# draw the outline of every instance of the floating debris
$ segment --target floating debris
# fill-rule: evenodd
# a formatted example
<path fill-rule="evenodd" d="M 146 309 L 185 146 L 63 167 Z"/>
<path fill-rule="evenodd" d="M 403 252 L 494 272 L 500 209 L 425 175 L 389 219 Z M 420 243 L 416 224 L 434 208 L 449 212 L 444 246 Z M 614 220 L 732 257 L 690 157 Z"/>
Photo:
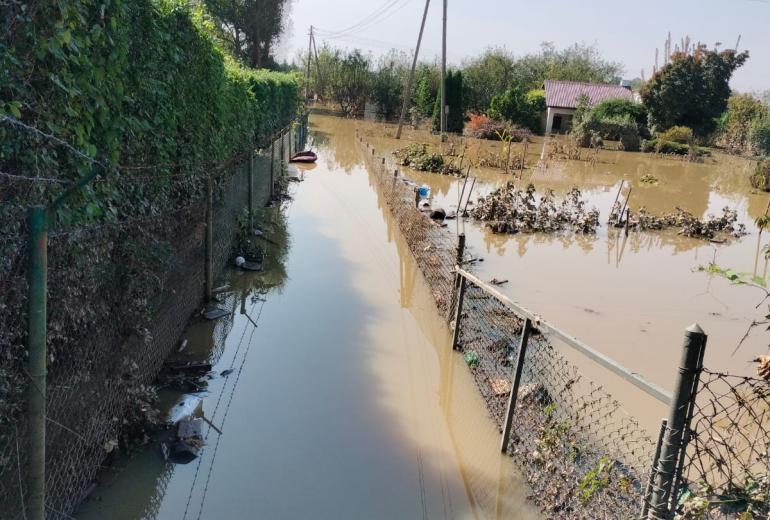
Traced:
<path fill-rule="evenodd" d="M 735 237 L 739 237 L 748 234 L 744 224 L 737 223 L 737 211 L 728 207 L 722 208 L 722 216 L 708 215 L 702 220 L 683 208 L 677 207 L 675 212 L 657 216 L 648 213 L 645 207 L 641 207 L 637 214 L 630 210 L 627 211 L 628 229 L 640 231 L 653 230 L 661 230 L 671 228 L 679 228 L 679 234 L 684 236 L 704 239 L 719 243 L 723 242 L 714 237 L 718 234 L 728 234 Z M 610 214 L 608 224 L 618 226 L 625 225 L 625 221 L 620 201 L 614 204 Z"/>
<path fill-rule="evenodd" d="M 513 181 L 505 185 L 483 198 L 479 199 L 477 206 L 471 211 L 471 215 L 477 219 L 486 222 L 488 227 L 495 233 L 540 232 L 556 232 L 568 229 L 580 233 L 594 233 L 599 225 L 599 212 L 596 208 L 586 209 L 586 202 L 578 188 L 573 187 L 561 201 L 557 200 L 553 191 L 549 190 L 538 199 L 534 185 L 529 184 L 525 190 L 518 189 Z"/>
<path fill-rule="evenodd" d="M 651 174 L 645 174 L 640 178 L 640 182 L 644 184 L 653 185 L 655 185 L 659 183 L 659 179 L 653 175 Z"/>
<path fill-rule="evenodd" d="M 420 171 L 426 171 L 448 175 L 460 175 L 460 169 L 451 163 L 447 163 L 441 154 L 428 152 L 426 144 L 411 144 L 406 147 L 394 152 L 394 154 L 399 160 L 400 165 L 410 167 Z"/>

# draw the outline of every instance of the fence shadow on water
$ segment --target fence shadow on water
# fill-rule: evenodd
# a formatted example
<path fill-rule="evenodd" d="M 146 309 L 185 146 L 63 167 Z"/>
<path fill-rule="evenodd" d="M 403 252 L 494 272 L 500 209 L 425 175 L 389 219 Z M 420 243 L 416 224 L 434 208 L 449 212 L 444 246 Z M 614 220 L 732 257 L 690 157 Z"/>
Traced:
<path fill-rule="evenodd" d="M 548 518 L 562 519 L 589 518 L 623 519 L 642 518 L 767 518 L 770 502 L 768 498 L 768 397 L 770 390 L 767 381 L 715 374 L 701 367 L 706 335 L 700 332 L 702 343 L 688 365 L 684 360 L 673 396 L 525 310 L 456 265 L 467 266 L 463 238 L 437 225 L 416 209 L 415 185 L 358 134 L 360 148 L 389 209 L 432 292 L 437 308 L 454 330 L 454 345 L 464 358 L 491 417 L 502 433 L 501 449 L 513 458 L 526 477 L 534 500 Z M 574 349 L 652 398 L 671 408 L 671 417 L 662 423 L 659 435 L 652 436 L 595 378 L 588 377 L 562 351 Z M 731 513 L 721 502 L 726 496 L 741 504 Z M 670 426 L 672 417 L 681 427 L 677 430 Z"/>

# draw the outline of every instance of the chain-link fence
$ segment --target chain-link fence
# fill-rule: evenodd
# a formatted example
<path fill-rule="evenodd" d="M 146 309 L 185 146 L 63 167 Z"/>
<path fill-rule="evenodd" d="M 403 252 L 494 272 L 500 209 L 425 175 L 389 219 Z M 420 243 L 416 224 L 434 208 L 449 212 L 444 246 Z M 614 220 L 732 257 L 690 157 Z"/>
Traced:
<path fill-rule="evenodd" d="M 767 381 L 719 375 L 703 371 L 698 405 L 694 405 L 706 336 L 701 332 L 692 337 L 703 339 L 695 368 L 682 364 L 677 390 L 674 397 L 513 303 L 487 284 L 455 266 L 471 265 L 464 250 L 464 238 L 437 224 L 417 209 L 417 187 L 359 135 L 360 148 L 386 202 L 432 292 L 438 308 L 454 330 L 454 347 L 462 353 L 491 416 L 503 434 L 500 447 L 517 461 L 531 487 L 531 496 L 549 518 L 672 518 L 676 512 L 684 518 L 702 518 L 693 514 L 707 489 L 711 500 L 709 508 L 734 509 L 731 518 L 767 518 L 768 400 Z M 590 378 L 564 355 L 564 349 L 575 349 L 668 407 L 680 428 L 673 429 L 666 420 L 655 439 L 599 382 Z M 731 507 L 720 506 L 715 497 L 733 496 Z M 685 453 L 692 421 L 690 450 Z M 678 487 L 683 473 L 686 486 Z M 733 505 L 742 500 L 741 508 Z"/>
<path fill-rule="evenodd" d="M 45 506 L 48 518 L 68 518 L 89 489 L 100 464 L 115 447 L 142 441 L 143 430 L 136 431 L 134 421 L 151 412 L 154 390 L 149 386 L 178 342 L 191 317 L 196 318 L 208 291 L 206 269 L 218 274 L 232 258 L 234 244 L 248 214 L 271 200 L 282 180 L 285 165 L 306 134 L 307 116 L 302 116 L 267 141 L 261 148 L 236 158 L 206 175 L 137 175 L 124 180 L 149 193 L 171 193 L 179 205 L 143 218 L 140 207 L 134 215 L 120 215 L 112 221 L 88 227 L 53 228 L 47 235 L 48 316 L 47 331 Z M 29 238 L 23 225 L 14 235 L 0 233 L 0 288 L 3 295 L 0 312 L 0 519 L 22 519 L 29 504 L 30 440 L 38 433 L 31 431 L 25 402 L 31 384 L 26 365 Z M 206 229 L 210 222 L 212 234 L 208 242 Z"/>
<path fill-rule="evenodd" d="M 684 483 L 678 501 L 679 512 L 687 518 L 719 519 L 723 518 L 760 519 L 765 520 L 770 517 L 770 383 L 764 379 L 734 376 L 705 369 L 701 373 L 698 393 L 695 404 L 683 474 Z"/>

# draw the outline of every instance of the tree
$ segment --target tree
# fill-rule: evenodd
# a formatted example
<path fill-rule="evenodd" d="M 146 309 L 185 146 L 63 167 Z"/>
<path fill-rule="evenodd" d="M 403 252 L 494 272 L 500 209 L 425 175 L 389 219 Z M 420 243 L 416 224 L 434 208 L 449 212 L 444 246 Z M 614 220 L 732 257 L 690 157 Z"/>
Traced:
<path fill-rule="evenodd" d="M 734 71 L 745 63 L 749 56 L 748 52 L 737 53 L 733 50 L 707 50 L 704 45 L 689 53 L 673 53 L 669 63 L 660 69 L 645 86 L 642 92 L 643 101 L 647 108 L 652 129 L 657 132 L 675 126 L 686 126 L 692 128 L 697 135 L 703 137 L 708 135 L 716 128 L 717 120 L 726 109 L 730 91 L 729 82 Z"/>
<path fill-rule="evenodd" d="M 434 109 L 434 103 L 439 90 L 440 75 L 436 67 L 422 64 L 416 73 L 416 85 L 412 99 L 412 103 L 422 117 L 431 117 Z"/>
<path fill-rule="evenodd" d="M 205 5 L 212 16 L 219 30 L 220 35 L 237 57 L 254 68 L 273 66 L 272 49 L 274 44 L 286 28 L 286 15 L 291 0 L 205 0 Z"/>
<path fill-rule="evenodd" d="M 604 60 L 596 47 L 577 43 L 561 51 L 557 50 L 552 42 L 544 42 L 539 53 L 526 55 L 514 63 L 511 81 L 513 85 L 518 85 L 525 91 L 542 88 L 545 79 L 601 83 L 618 83 L 623 69 L 622 64 Z"/>
<path fill-rule="evenodd" d="M 357 49 L 345 54 L 338 50 L 334 50 L 328 64 L 328 68 L 322 72 L 328 93 L 332 100 L 338 104 L 344 115 L 348 116 L 362 113 L 371 90 L 370 62 L 368 57 L 363 54 Z"/>
<path fill-rule="evenodd" d="M 464 125 L 465 110 L 464 110 L 462 93 L 463 76 L 461 71 L 453 71 L 449 70 L 446 76 L 446 103 L 448 112 L 447 117 L 447 132 L 462 133 Z M 434 130 L 440 130 L 440 112 L 441 96 L 439 91 L 436 97 L 433 114 L 433 126 Z"/>
<path fill-rule="evenodd" d="M 409 68 L 408 58 L 405 53 L 393 50 L 380 59 L 377 71 L 373 74 L 371 98 L 377 105 L 378 115 L 388 120 L 397 116 L 400 111 L 403 99 L 405 85 Z"/>
<path fill-rule="evenodd" d="M 514 58 L 505 48 L 489 48 L 479 57 L 475 58 L 464 65 L 463 95 L 467 108 L 472 111 L 483 112 L 488 108 L 491 101 L 494 96 L 504 92 L 514 84 Z"/>

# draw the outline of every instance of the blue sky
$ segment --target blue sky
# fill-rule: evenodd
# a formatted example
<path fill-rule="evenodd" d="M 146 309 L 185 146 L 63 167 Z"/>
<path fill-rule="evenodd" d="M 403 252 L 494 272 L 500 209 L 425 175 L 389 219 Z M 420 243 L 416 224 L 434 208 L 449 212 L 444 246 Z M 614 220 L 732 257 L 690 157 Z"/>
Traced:
<path fill-rule="evenodd" d="M 655 47 L 662 49 L 669 30 L 675 42 L 685 35 L 707 43 L 723 42 L 724 46 L 734 47 L 738 34 L 742 35 L 740 49 L 752 52 L 748 63 L 734 75 L 732 87 L 741 91 L 770 90 L 770 0 L 667 0 L 651 0 L 641 3 L 613 0 L 550 0 L 546 2 L 524 2 L 517 0 L 449 0 L 448 17 L 448 54 L 450 62 L 458 63 L 490 46 L 503 46 L 518 55 L 536 51 L 542 41 L 552 41 L 560 48 L 576 42 L 596 44 L 605 58 L 624 63 L 626 78 L 639 76 L 643 67 L 648 78 L 654 63 Z M 392 6 L 367 24 L 329 43 L 348 48 L 356 47 L 378 54 L 395 47 L 408 51 L 414 47 L 424 4 L 424 0 L 294 0 L 291 10 L 290 30 L 279 46 L 281 56 L 290 58 L 307 50 L 307 33 L 311 24 L 327 31 L 339 31 L 350 27 L 384 6 Z M 441 0 L 431 0 L 421 56 L 430 59 L 441 51 Z M 325 38 L 319 33 L 316 40 L 320 46 Z"/>

